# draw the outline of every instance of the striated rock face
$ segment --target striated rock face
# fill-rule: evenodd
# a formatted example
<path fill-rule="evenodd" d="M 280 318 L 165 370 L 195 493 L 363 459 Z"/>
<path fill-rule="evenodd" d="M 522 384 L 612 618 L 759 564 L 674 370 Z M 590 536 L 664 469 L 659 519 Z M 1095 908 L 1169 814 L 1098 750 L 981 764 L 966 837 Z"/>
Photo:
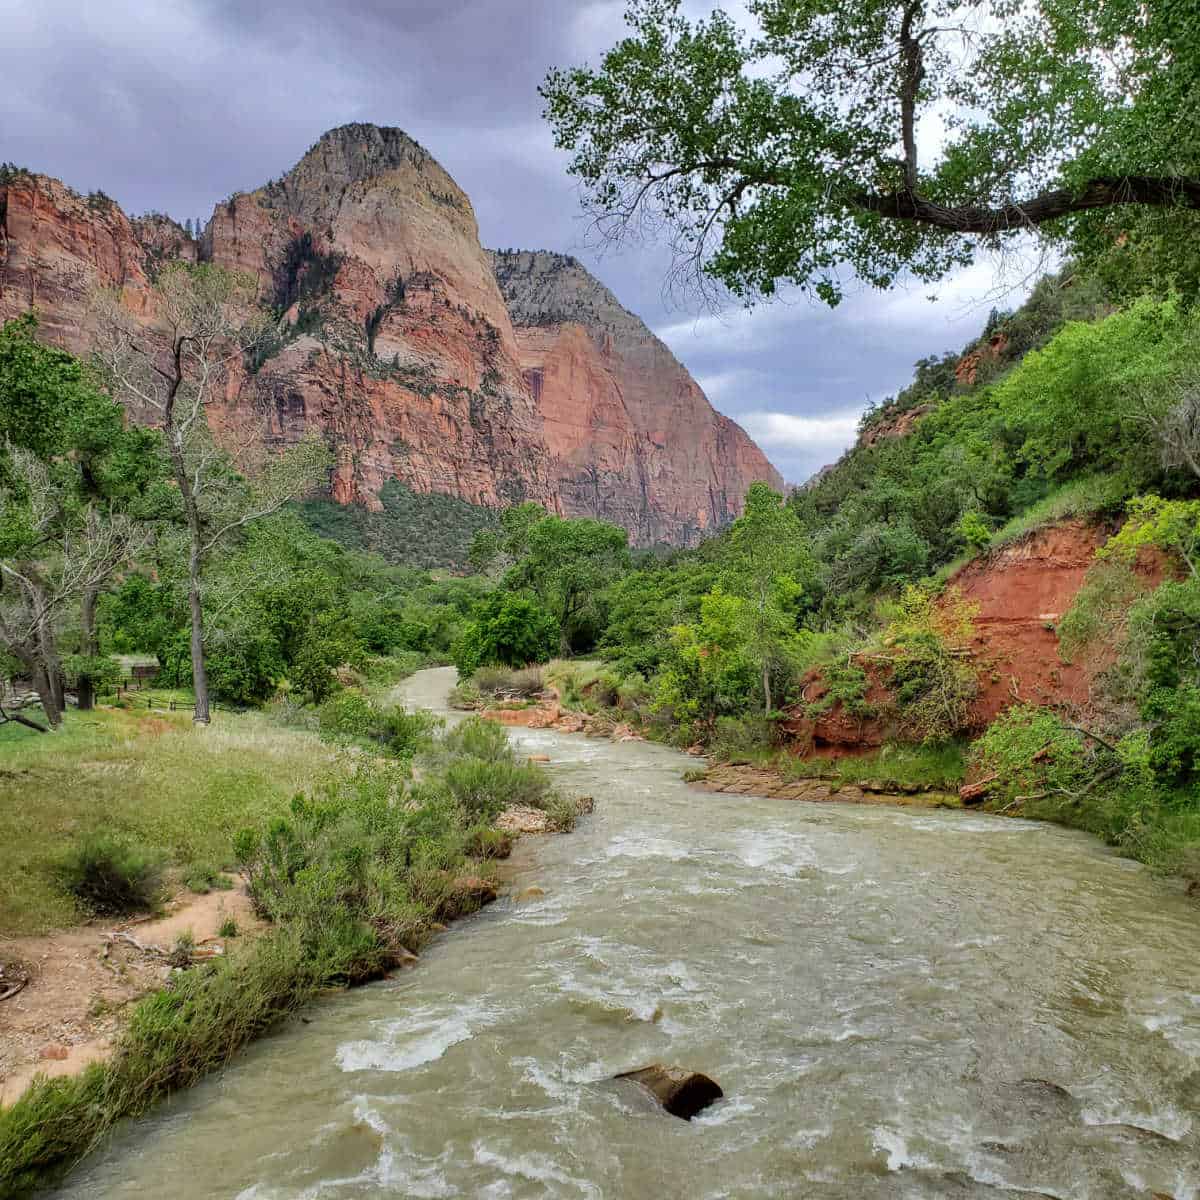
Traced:
<path fill-rule="evenodd" d="M 399 130 L 350 124 L 325 134 L 283 178 L 220 204 L 198 240 L 161 214 L 131 220 L 107 196 L 80 196 L 56 180 L 13 170 L 0 176 L 0 320 L 36 307 L 46 338 L 81 353 L 91 345 L 88 300 L 95 287 L 119 289 L 127 306 L 154 329 L 152 278 L 169 261 L 210 261 L 255 278 L 259 303 L 280 316 L 278 334 L 233 382 L 216 426 L 258 427 L 266 444 L 283 445 L 318 428 L 336 451 L 330 491 L 336 500 L 379 508 L 379 492 L 389 480 L 490 507 L 532 499 L 554 512 L 600 515 L 627 526 L 635 543 L 688 542 L 738 514 L 747 484 L 759 478 L 782 482 L 738 426 L 717 414 L 671 353 L 572 260 L 543 255 L 492 258 L 481 247 L 471 202 L 429 153 Z"/>
<path fill-rule="evenodd" d="M 782 489 L 783 480 L 737 423 L 715 412 L 700 388 L 662 342 L 573 258 L 546 252 L 494 252 L 495 271 L 513 322 L 525 379 L 542 416 L 558 494 L 567 513 L 599 517 L 626 526 L 639 544 L 694 541 L 739 515 L 746 488 L 758 479 Z"/>
<path fill-rule="evenodd" d="M 145 310 L 149 284 L 145 268 L 146 254 L 128 218 L 114 202 L 98 194 L 84 198 L 55 179 L 15 170 L 0 178 L 0 321 L 32 308 L 37 312 L 46 338 L 75 352 L 86 352 L 92 341 L 86 318 L 89 293 L 97 286 L 121 288 L 134 311 Z"/>

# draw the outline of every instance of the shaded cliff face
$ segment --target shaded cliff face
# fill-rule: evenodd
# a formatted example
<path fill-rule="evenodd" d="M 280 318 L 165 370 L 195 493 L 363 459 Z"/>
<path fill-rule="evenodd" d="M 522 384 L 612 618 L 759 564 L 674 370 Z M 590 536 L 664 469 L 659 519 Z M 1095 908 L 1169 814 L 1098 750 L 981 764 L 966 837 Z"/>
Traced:
<path fill-rule="evenodd" d="M 550 301 L 571 306 L 572 320 L 542 325 L 498 286 L 495 263 L 481 247 L 471 201 L 428 153 L 399 130 L 352 124 L 326 133 L 283 178 L 219 204 L 199 240 L 160 214 L 131 220 L 107 196 L 80 196 L 56 180 L 17 171 L 0 177 L 0 320 L 34 306 L 47 338 L 82 353 L 90 346 L 88 296 L 97 287 L 120 289 L 126 306 L 154 329 L 152 277 L 167 261 L 210 261 L 255 277 L 259 304 L 280 316 L 278 332 L 229 387 L 226 414 L 215 414 L 215 426 L 256 424 L 268 444 L 286 444 L 317 428 L 329 440 L 337 459 L 329 489 L 336 500 L 376 508 L 388 480 L 491 507 L 532 499 L 552 511 L 603 516 L 626 526 L 637 544 L 689 541 L 736 516 L 749 482 L 780 479 L 738 427 L 717 414 L 667 350 L 585 272 L 550 270 Z M 545 310 L 541 292 L 526 291 L 530 305 Z"/>
<path fill-rule="evenodd" d="M 494 252 L 496 274 L 513 323 L 525 379 L 541 413 L 559 496 L 569 514 L 595 516 L 624 525 L 639 543 L 693 542 L 739 515 L 748 485 L 761 479 L 782 490 L 784 481 L 738 425 L 715 411 L 695 381 L 661 341 L 573 258 L 545 252 Z"/>

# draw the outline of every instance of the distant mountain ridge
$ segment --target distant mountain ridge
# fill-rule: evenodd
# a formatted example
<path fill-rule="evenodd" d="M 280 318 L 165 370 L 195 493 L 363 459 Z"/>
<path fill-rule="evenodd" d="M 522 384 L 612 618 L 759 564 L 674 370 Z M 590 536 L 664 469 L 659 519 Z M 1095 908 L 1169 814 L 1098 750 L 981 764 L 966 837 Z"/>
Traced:
<path fill-rule="evenodd" d="M 671 352 L 574 259 L 540 252 L 490 255 L 481 246 L 471 201 L 429 153 L 399 129 L 355 123 L 327 132 L 284 177 L 218 205 L 199 238 L 161 214 L 131 220 L 101 192 L 84 197 L 51 178 L 13 169 L 0 176 L 0 320 L 34 306 L 47 338 L 79 351 L 89 344 L 87 296 L 95 286 L 119 288 L 130 309 L 154 329 L 152 276 L 168 260 L 209 261 L 245 272 L 258 280 L 258 303 L 281 315 L 279 335 L 233 382 L 227 398 L 228 416 L 259 424 L 266 443 L 285 444 L 318 429 L 336 452 L 329 492 L 338 501 L 377 509 L 386 482 L 493 507 L 529 498 L 566 515 L 596 515 L 625 525 L 636 544 L 690 543 L 736 516 L 751 481 L 783 481 L 740 427 L 716 412 Z"/>

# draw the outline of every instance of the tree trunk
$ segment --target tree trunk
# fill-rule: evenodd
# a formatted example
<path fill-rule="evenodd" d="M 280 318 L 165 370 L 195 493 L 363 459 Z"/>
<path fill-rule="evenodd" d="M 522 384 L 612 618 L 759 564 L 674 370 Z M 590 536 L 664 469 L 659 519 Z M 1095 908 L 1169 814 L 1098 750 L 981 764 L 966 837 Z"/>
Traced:
<path fill-rule="evenodd" d="M 97 658 L 99 649 L 96 625 L 97 589 L 89 588 L 84 593 L 81 609 L 81 653 L 88 658 Z M 77 691 L 77 705 L 80 712 L 93 710 L 95 698 L 95 685 L 92 677 L 84 673 L 79 676 Z"/>
<path fill-rule="evenodd" d="M 43 663 L 39 661 L 33 664 L 33 684 L 41 702 L 48 724 L 52 730 L 56 729 L 60 726 L 62 718 L 62 710 L 57 701 L 49 672 Z"/>
<path fill-rule="evenodd" d="M 175 375 L 164 411 L 164 423 L 175 480 L 180 492 L 189 533 L 189 601 L 191 632 L 190 643 L 194 696 L 193 721 L 199 725 L 208 725 L 211 721 L 207 678 L 204 658 L 201 577 L 203 562 L 203 526 L 184 451 L 183 434 L 174 423 L 174 404 L 178 390 L 183 381 L 183 370 L 181 362 L 182 343 L 177 336 L 174 347 Z"/>
<path fill-rule="evenodd" d="M 41 669 L 44 673 L 57 716 L 52 720 L 52 724 L 58 724 L 65 709 L 65 697 L 63 675 L 54 640 L 54 636 L 47 619 L 43 618 L 38 631 L 38 638 Z"/>
<path fill-rule="evenodd" d="M 762 681 L 764 697 L 764 716 L 768 718 L 772 710 L 772 699 L 770 685 L 770 669 L 768 660 L 764 658 L 762 670 Z"/>
<path fill-rule="evenodd" d="M 201 565 L 198 538 L 193 534 L 193 544 L 189 559 L 189 601 L 191 624 L 191 654 L 194 696 L 194 712 L 193 719 L 196 724 L 205 725 L 210 723 L 210 705 L 203 645 L 203 613 L 201 597 L 200 574 Z"/>

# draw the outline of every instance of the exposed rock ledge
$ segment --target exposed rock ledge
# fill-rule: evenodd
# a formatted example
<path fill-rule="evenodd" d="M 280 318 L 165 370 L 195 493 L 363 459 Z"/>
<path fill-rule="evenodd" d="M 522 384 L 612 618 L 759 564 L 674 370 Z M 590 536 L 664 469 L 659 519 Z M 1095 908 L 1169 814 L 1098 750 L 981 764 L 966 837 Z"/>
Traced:
<path fill-rule="evenodd" d="M 595 737 L 607 737 L 614 741 L 646 740 L 630 726 L 603 714 L 592 714 L 562 709 L 557 699 L 543 699 L 535 704 L 513 703 L 494 704 L 480 711 L 480 717 L 508 726 L 538 729 L 552 729 L 559 732 L 580 733 Z"/>
<path fill-rule="evenodd" d="M 800 801 L 882 805 L 927 808 L 961 808 L 962 804 L 957 794 L 945 791 L 925 790 L 905 790 L 880 782 L 862 781 L 857 784 L 842 783 L 837 780 L 814 778 L 790 779 L 778 771 L 750 766 L 725 764 L 710 767 L 697 778 L 689 774 L 689 782 L 708 791 Z"/>

